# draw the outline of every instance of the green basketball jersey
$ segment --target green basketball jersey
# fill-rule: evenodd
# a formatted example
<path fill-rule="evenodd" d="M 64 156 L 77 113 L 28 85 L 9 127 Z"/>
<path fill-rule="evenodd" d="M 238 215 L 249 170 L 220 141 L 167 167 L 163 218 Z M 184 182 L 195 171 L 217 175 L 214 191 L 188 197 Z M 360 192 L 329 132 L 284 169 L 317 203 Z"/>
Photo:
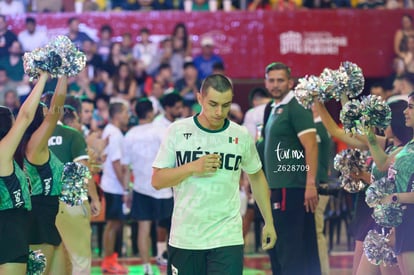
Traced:
<path fill-rule="evenodd" d="M 86 143 L 84 138 L 80 132 L 73 128 L 66 126 L 58 124 L 48 142 L 49 149 L 58 157 L 60 161 L 64 163 L 81 160 L 82 159 L 88 159 L 88 155 L 86 152 Z"/>
<path fill-rule="evenodd" d="M 414 159 L 414 142 L 412 141 L 405 145 L 401 151 L 396 155 L 395 162 L 391 169 L 394 169 L 395 171 L 396 188 L 398 193 L 403 192 L 414 192 L 414 171 L 413 167 Z"/>
<path fill-rule="evenodd" d="M 4 177 L 0 177 L 0 211 L 3 210 L 15 208 L 25 208 L 31 211 L 31 202 L 28 183 L 25 173 L 14 160 L 14 169 L 13 173 L 9 176 Z"/>
<path fill-rule="evenodd" d="M 61 180 L 63 169 L 63 163 L 58 159 L 54 153 L 49 150 L 50 154 L 48 162 L 42 165 L 36 165 L 32 164 L 26 159 L 24 159 L 24 164 L 25 170 L 30 179 L 32 195 L 33 196 L 37 195 L 54 196 L 60 195 L 61 191 Z"/>
<path fill-rule="evenodd" d="M 282 101 L 281 103 L 274 107 L 268 119 L 265 127 L 264 150 L 264 162 L 265 172 L 270 188 L 304 188 L 306 184 L 306 177 L 309 167 L 305 160 L 305 151 L 299 139 L 299 135 L 309 132 L 316 132 L 312 114 L 310 110 L 304 109 L 297 101 L 291 91 Z"/>
<path fill-rule="evenodd" d="M 195 175 L 187 178 L 173 188 L 174 194 L 174 207 L 171 232 L 169 242 L 171 246 L 184 249 L 206 249 L 243 244 L 242 229 L 242 222 L 240 212 L 239 182 L 242 169 L 249 174 L 257 173 L 262 167 L 253 141 L 246 128 L 226 120 L 222 129 L 214 131 L 203 128 L 199 123 L 196 116 L 177 121 L 169 127 L 153 165 L 158 168 L 172 168 L 194 161 L 206 154 L 216 153 L 221 156 L 222 164 L 215 172 L 202 175 Z"/>

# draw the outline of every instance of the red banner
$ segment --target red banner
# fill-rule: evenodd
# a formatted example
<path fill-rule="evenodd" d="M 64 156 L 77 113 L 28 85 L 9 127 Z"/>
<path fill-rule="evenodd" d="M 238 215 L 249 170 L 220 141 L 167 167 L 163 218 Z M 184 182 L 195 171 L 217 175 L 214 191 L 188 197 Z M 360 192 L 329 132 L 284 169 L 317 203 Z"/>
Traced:
<path fill-rule="evenodd" d="M 130 32 L 135 39 L 140 28 L 147 27 L 152 31 L 152 38 L 159 41 L 163 37 L 172 33 L 172 29 L 177 22 L 185 22 L 193 41 L 193 55 L 200 51 L 199 41 L 203 35 L 212 35 L 216 42 L 216 52 L 223 57 L 228 75 L 234 78 L 244 79 L 249 78 L 263 78 L 265 65 L 274 61 L 283 61 L 292 67 L 292 74 L 299 77 L 308 74 L 319 75 L 325 67 L 337 69 L 341 61 L 351 61 L 362 67 L 365 77 L 381 77 L 389 75 L 392 70 L 394 32 L 400 27 L 401 17 L 407 10 L 372 10 L 338 9 L 336 10 L 302 10 L 291 12 L 260 11 L 256 12 L 241 11 L 227 12 L 197 12 L 187 13 L 179 11 L 125 12 L 101 12 L 76 14 L 72 13 L 42 14 L 34 14 L 40 28 L 47 28 L 49 36 L 67 33 L 67 20 L 76 15 L 82 23 L 80 28 L 96 39 L 100 27 L 104 24 L 109 24 L 113 27 L 115 36 L 119 38 L 123 33 Z M 9 19 L 12 30 L 17 33 L 23 29 L 25 16 L 18 16 Z"/>

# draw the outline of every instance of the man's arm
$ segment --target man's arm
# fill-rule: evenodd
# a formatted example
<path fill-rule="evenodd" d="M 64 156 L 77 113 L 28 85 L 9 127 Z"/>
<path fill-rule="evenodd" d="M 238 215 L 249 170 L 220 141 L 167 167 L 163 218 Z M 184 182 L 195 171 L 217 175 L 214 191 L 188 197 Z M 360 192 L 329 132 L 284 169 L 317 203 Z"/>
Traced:
<path fill-rule="evenodd" d="M 126 168 L 124 165 L 122 165 L 120 160 L 116 160 L 112 162 L 112 164 L 113 168 L 118 181 L 120 182 L 124 189 L 125 190 L 127 190 L 128 186 L 127 183 L 125 186 L 124 178 L 124 174 L 127 169 Z"/>
<path fill-rule="evenodd" d="M 201 174 L 215 172 L 221 164 L 220 156 L 217 154 L 210 154 L 202 157 L 195 161 L 187 163 L 183 165 L 177 167 L 171 168 L 159 168 L 153 167 L 152 184 L 153 187 L 158 190 L 164 188 L 172 187 L 177 185 L 183 181 L 187 178 L 195 174 Z"/>
<path fill-rule="evenodd" d="M 305 158 L 306 164 L 308 168 L 307 172 L 306 181 L 305 200 L 304 204 L 307 212 L 314 212 L 317 206 L 318 202 L 318 197 L 316 184 L 316 180 L 318 160 L 318 146 L 316 138 L 316 131 L 306 132 L 299 136 L 299 139 L 305 151 Z"/>
<path fill-rule="evenodd" d="M 262 248 L 265 250 L 271 249 L 275 244 L 277 237 L 274 226 L 272 212 L 270 202 L 270 194 L 267 181 L 263 172 L 264 171 L 260 169 L 259 171 L 253 174 L 248 174 L 249 180 L 251 183 L 251 187 L 252 193 L 263 217 L 265 222 L 263 229 L 262 240 Z"/>

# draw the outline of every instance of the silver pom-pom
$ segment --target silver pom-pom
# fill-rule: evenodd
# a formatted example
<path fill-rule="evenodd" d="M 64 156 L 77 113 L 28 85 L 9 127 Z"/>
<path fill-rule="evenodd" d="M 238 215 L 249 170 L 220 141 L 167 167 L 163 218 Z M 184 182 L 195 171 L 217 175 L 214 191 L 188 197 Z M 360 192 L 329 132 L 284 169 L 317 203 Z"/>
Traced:
<path fill-rule="evenodd" d="M 345 82 L 346 89 L 346 93 L 350 98 L 356 97 L 363 91 L 365 80 L 362 71 L 360 67 L 354 63 L 347 61 L 345 61 L 341 63 L 339 70 L 344 71 L 345 71 L 346 75 L 348 76 Z"/>
<path fill-rule="evenodd" d="M 309 109 L 312 107 L 315 96 L 321 102 L 325 101 L 323 90 L 321 89 L 321 85 L 319 82 L 319 78 L 313 75 L 310 76 L 306 76 L 298 80 L 299 83 L 296 86 L 294 90 L 294 94 L 299 103 L 305 108 Z"/>
<path fill-rule="evenodd" d="M 403 215 L 403 208 L 401 204 L 397 203 L 392 203 L 390 204 L 380 204 L 375 206 L 372 216 L 376 223 L 383 227 L 387 228 L 396 227 L 402 223 Z"/>
<path fill-rule="evenodd" d="M 348 76 L 345 71 L 338 70 L 334 70 L 327 68 L 325 68 L 319 77 L 320 89 L 322 90 L 323 94 L 324 101 L 327 101 L 331 99 L 334 99 L 338 101 L 341 99 L 341 95 L 346 91 L 346 84 L 348 80 Z"/>
<path fill-rule="evenodd" d="M 340 181 L 341 179 L 341 187 L 348 192 L 353 193 L 361 191 L 365 188 L 365 183 L 360 180 L 355 180 L 351 177 L 351 173 L 358 173 L 362 171 L 367 171 L 366 155 L 358 149 L 346 149 L 337 154 L 334 159 L 334 169 L 341 172 Z"/>
<path fill-rule="evenodd" d="M 83 201 L 87 199 L 88 193 L 88 181 L 91 177 L 89 170 L 86 166 L 80 163 L 76 162 L 69 162 L 64 165 L 61 182 L 62 182 L 62 189 L 60 197 L 60 200 L 67 204 L 71 206 L 78 205 L 82 204 Z"/>
<path fill-rule="evenodd" d="M 370 263 L 376 265 L 380 265 L 381 263 L 385 266 L 391 266 L 396 264 L 397 262 L 395 254 L 392 249 L 389 245 L 389 239 L 384 235 L 379 233 L 374 230 L 370 230 L 367 234 L 364 240 L 363 245 L 363 249 L 366 256 Z"/>
<path fill-rule="evenodd" d="M 373 207 L 377 205 L 381 204 L 381 201 L 385 196 L 393 193 L 395 189 L 395 182 L 390 180 L 387 177 L 383 177 L 378 180 L 373 182 L 367 189 L 366 192 L 366 196 L 365 200 L 368 206 L 372 208 Z"/>
<path fill-rule="evenodd" d="M 44 254 L 39 250 L 34 251 L 30 250 L 29 251 L 29 255 L 27 265 L 27 270 L 26 274 L 29 275 L 41 275 L 44 273 L 46 266 L 46 258 Z"/>
<path fill-rule="evenodd" d="M 360 107 L 361 111 L 363 124 L 367 127 L 376 127 L 380 129 L 384 129 L 390 124 L 391 120 L 391 110 L 389 106 L 381 97 L 374 95 L 370 95 L 366 97 L 364 97 L 361 101 Z"/>
<path fill-rule="evenodd" d="M 361 110 L 360 102 L 358 100 L 354 99 L 352 100 L 347 102 L 343 107 L 340 112 L 340 120 L 346 133 L 361 134 L 365 133 L 364 132 L 364 125 L 362 124 L 361 117 L 362 117 Z"/>
<path fill-rule="evenodd" d="M 56 78 L 64 75 L 69 76 L 75 76 L 86 66 L 86 57 L 84 53 L 78 50 L 68 37 L 63 35 L 60 35 L 51 40 L 45 47 L 36 49 L 31 52 L 28 52 L 24 54 L 23 58 L 25 66 L 25 73 L 28 74 L 31 80 L 38 78 L 40 74 L 39 70 L 45 71 L 49 72 L 52 78 Z"/>

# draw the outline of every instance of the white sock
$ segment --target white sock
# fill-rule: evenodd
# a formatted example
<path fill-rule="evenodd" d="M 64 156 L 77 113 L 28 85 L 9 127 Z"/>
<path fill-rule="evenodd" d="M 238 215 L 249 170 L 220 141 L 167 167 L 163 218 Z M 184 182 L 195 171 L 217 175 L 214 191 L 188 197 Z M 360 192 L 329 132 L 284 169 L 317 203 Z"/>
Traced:
<path fill-rule="evenodd" d="M 166 242 L 157 242 L 157 257 L 162 257 L 162 254 L 167 250 L 167 246 Z"/>

